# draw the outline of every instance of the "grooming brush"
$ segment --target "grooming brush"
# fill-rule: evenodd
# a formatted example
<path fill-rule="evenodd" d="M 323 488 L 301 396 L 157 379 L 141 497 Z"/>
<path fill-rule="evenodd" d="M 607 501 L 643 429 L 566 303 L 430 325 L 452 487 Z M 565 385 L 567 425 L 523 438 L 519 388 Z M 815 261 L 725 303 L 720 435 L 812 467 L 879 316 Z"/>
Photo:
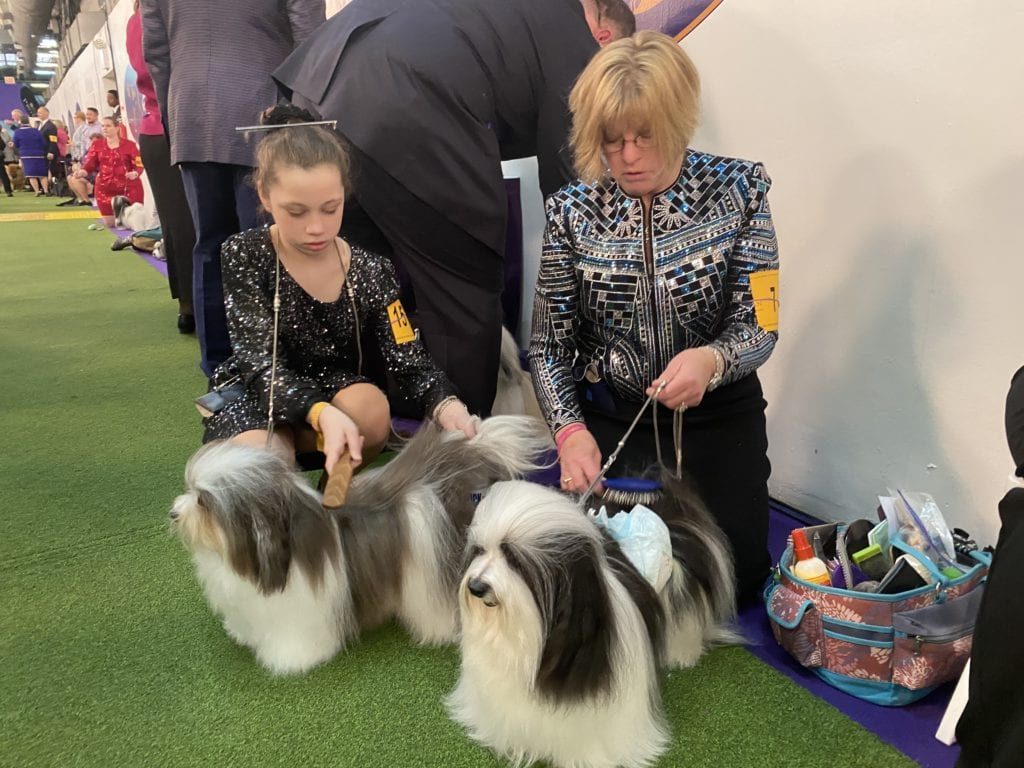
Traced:
<path fill-rule="evenodd" d="M 600 498 L 600 504 L 610 511 L 614 508 L 619 508 L 623 510 L 630 510 L 637 505 L 642 505 L 649 508 L 660 500 L 662 491 L 661 483 L 655 479 L 636 477 L 604 479 L 604 491 Z"/>
<path fill-rule="evenodd" d="M 335 464 L 325 487 L 322 502 L 324 510 L 335 510 L 343 506 L 352 480 L 353 468 L 349 451 L 345 449 Z"/>

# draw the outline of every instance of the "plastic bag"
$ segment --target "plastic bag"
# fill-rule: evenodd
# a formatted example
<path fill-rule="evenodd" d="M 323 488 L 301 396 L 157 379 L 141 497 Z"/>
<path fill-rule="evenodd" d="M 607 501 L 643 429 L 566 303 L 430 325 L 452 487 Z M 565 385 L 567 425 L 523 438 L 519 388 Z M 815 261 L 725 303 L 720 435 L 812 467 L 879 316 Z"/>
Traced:
<path fill-rule="evenodd" d="M 589 515 L 598 526 L 608 531 L 609 535 L 618 543 L 622 551 L 634 566 L 659 593 L 671 576 L 673 565 L 671 540 L 668 526 L 655 512 L 643 505 L 636 505 L 628 512 L 620 512 L 609 519 L 604 505 L 598 511 L 590 510 Z"/>
<path fill-rule="evenodd" d="M 890 531 L 897 530 L 905 543 L 924 554 L 941 569 L 951 566 L 959 571 L 963 570 L 957 563 L 952 534 L 945 521 L 940 509 L 932 497 L 927 493 L 896 491 L 890 490 L 889 504 L 883 504 L 889 523 Z"/>

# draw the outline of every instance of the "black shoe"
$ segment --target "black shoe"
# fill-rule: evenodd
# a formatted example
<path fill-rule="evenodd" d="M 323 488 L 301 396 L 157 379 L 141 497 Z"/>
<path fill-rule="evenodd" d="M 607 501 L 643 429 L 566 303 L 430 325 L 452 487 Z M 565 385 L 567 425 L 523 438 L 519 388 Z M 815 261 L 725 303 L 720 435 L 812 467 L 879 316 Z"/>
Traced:
<path fill-rule="evenodd" d="M 92 207 L 92 203 L 88 201 L 84 201 L 78 200 L 77 203 L 78 206 L 85 206 Z"/>
<path fill-rule="evenodd" d="M 39 191 L 35 193 L 35 197 L 39 197 L 44 196 L 44 193 L 41 191 Z"/>
<path fill-rule="evenodd" d="M 188 314 L 179 314 L 177 320 L 177 326 L 179 333 L 185 335 L 194 334 L 196 330 L 195 319 L 194 315 Z"/>
<path fill-rule="evenodd" d="M 122 238 L 119 238 L 114 241 L 111 246 L 111 251 L 118 251 L 126 249 L 132 247 L 132 242 L 130 237 L 126 237 Z"/>
<path fill-rule="evenodd" d="M 75 205 L 77 202 L 77 200 L 73 198 L 74 199 L 66 200 L 57 204 L 57 207 L 65 207 Z"/>

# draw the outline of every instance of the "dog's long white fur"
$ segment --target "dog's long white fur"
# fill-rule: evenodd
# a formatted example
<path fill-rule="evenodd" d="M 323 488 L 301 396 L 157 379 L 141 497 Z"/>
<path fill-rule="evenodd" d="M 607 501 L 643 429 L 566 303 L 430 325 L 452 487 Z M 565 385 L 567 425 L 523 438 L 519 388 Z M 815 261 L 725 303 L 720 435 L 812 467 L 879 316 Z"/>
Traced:
<path fill-rule="evenodd" d="M 397 576 L 397 588 L 377 595 L 385 603 L 372 606 L 375 616 L 399 618 L 417 642 L 435 644 L 455 641 L 458 627 L 456 587 L 466 524 L 453 520 L 443 500 L 467 481 L 484 482 L 519 476 L 537 468 L 535 460 L 550 440 L 529 418 L 509 416 L 483 420 L 476 437 L 468 440 L 459 433 L 439 433 L 427 427 L 389 465 L 355 476 L 347 505 L 375 516 L 350 527 L 349 548 L 387 546 L 400 528 L 405 538 L 393 562 L 353 563 L 347 556 L 336 519 L 320 511 L 320 498 L 303 477 L 270 452 L 228 441 L 203 447 L 190 461 L 186 471 L 187 491 L 175 500 L 172 518 L 190 549 L 205 596 L 233 640 L 252 649 L 260 663 L 274 674 L 301 673 L 333 657 L 362 630 L 355 601 L 369 599 L 353 590 L 373 579 L 376 568 L 385 576 Z M 265 590 L 251 573 L 239 572 L 228 555 L 233 537 L 252 536 L 261 558 L 276 555 L 289 546 L 287 535 L 264 521 L 276 513 L 290 520 L 314 519 L 333 540 L 333 557 L 323 563 L 322 570 L 311 574 L 301 558 L 292 557 L 281 589 Z M 254 508 L 277 504 L 264 516 Z M 217 507 L 215 516 L 202 505 Z"/>
<path fill-rule="evenodd" d="M 661 710 L 658 677 L 659 649 L 667 666 L 691 666 L 711 645 L 738 640 L 724 625 L 733 617 L 732 563 L 721 532 L 698 515 L 686 522 L 712 558 L 716 586 L 724 591 L 717 610 L 687 579 L 686 571 L 677 561 L 672 578 L 660 595 L 650 597 L 664 609 L 664 645 L 656 649 L 634 597 L 610 566 L 599 531 L 572 500 L 552 490 L 514 480 L 496 484 L 479 505 L 467 540 L 475 555 L 461 581 L 459 599 L 462 623 L 460 680 L 445 702 L 452 717 L 466 728 L 470 736 L 521 766 L 543 759 L 560 768 L 639 768 L 652 764 L 666 749 L 670 735 Z M 606 583 L 614 629 L 607 691 L 575 701 L 554 701 L 537 689 L 537 677 L 551 625 L 548 607 L 537 605 L 535 593 L 503 554 L 502 544 L 520 545 L 536 578 L 545 583 L 566 578 L 559 543 L 575 538 L 593 540 L 598 577 Z M 470 593 L 470 581 L 489 585 L 488 601 Z"/>

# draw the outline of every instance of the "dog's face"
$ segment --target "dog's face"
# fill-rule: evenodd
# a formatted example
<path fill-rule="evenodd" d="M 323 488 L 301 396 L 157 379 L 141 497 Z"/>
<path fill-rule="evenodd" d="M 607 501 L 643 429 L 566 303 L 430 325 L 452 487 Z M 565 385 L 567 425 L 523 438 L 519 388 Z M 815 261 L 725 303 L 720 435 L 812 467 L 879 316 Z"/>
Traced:
<path fill-rule="evenodd" d="M 240 576 L 254 582 L 263 593 L 282 590 L 287 581 L 289 567 L 296 552 L 300 553 L 313 581 L 318 581 L 323 569 L 311 566 L 337 545 L 326 530 L 327 523 L 316 497 L 304 482 L 279 456 L 267 450 L 225 441 L 211 443 L 200 449 L 188 462 L 185 473 L 186 491 L 175 500 L 170 513 L 173 528 L 193 553 L 211 552 L 219 556 Z"/>
<path fill-rule="evenodd" d="M 478 506 L 468 537 L 467 564 L 461 581 L 459 598 L 464 636 L 478 654 L 481 645 L 494 654 L 496 663 L 504 663 L 531 679 L 531 686 L 557 702 L 607 690 L 613 617 L 603 567 L 602 540 L 597 530 L 571 500 L 557 492 L 523 481 L 510 481 L 494 485 Z"/>
<path fill-rule="evenodd" d="M 218 525 L 216 515 L 211 512 L 211 498 L 198 490 L 190 490 L 176 497 L 170 512 L 171 528 L 192 552 L 211 551 L 224 558 L 227 549 L 224 530 Z"/>

